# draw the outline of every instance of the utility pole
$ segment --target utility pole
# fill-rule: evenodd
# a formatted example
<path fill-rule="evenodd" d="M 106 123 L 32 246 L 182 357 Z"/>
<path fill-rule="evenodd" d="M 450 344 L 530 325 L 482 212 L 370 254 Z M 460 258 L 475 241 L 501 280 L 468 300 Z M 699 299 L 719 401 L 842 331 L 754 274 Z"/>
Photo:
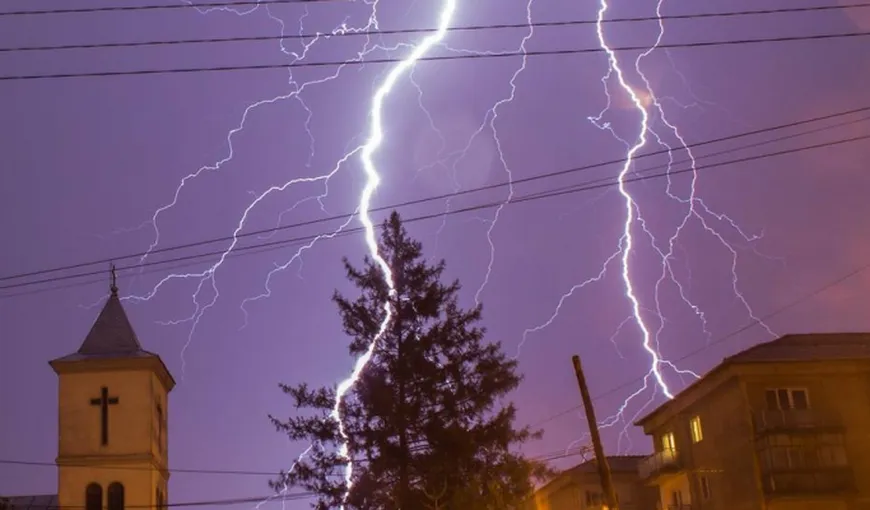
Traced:
<path fill-rule="evenodd" d="M 574 369 L 580 391 L 585 413 L 597 463 L 601 486 L 605 501 L 609 510 L 617 510 L 617 500 L 612 480 L 610 469 L 601 442 L 597 421 L 595 416 L 592 402 L 583 372 L 579 356 L 573 355 L 572 360 Z"/>

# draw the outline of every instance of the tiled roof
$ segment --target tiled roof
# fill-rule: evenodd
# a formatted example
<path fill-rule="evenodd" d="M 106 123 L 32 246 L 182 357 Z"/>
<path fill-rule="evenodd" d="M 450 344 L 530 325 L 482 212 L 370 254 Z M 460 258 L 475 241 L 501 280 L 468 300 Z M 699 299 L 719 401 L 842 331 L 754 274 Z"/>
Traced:
<path fill-rule="evenodd" d="M 30 495 L 26 496 L 0 496 L 0 509 L 19 510 L 55 510 L 59 509 L 58 499 L 57 495 Z M 5 508 L 4 503 L 7 505 Z"/>

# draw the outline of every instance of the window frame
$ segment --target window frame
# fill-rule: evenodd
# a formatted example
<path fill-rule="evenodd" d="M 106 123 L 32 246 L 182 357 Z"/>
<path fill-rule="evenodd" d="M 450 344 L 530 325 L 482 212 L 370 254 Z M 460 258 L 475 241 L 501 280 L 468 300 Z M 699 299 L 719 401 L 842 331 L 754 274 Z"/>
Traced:
<path fill-rule="evenodd" d="M 702 423 L 700 415 L 695 415 L 690 418 L 689 422 L 690 434 L 693 445 L 694 444 L 700 443 L 704 437 Z"/>
<path fill-rule="evenodd" d="M 797 411 L 808 410 L 812 408 L 808 388 L 803 386 L 783 386 L 779 387 L 765 387 L 765 403 L 769 411 Z M 797 391 L 802 393 L 807 407 L 799 408 L 794 405 L 795 400 L 794 395 Z M 783 408 L 780 396 L 781 390 L 786 392 L 789 407 Z M 771 392 L 775 395 L 777 407 L 774 409 L 770 409 L 770 401 L 768 397 Z"/>
<path fill-rule="evenodd" d="M 659 443 L 660 441 L 661 452 L 677 452 L 676 443 L 676 437 L 674 431 L 669 431 L 664 433 L 660 436 Z M 667 438 L 670 441 L 666 441 Z"/>

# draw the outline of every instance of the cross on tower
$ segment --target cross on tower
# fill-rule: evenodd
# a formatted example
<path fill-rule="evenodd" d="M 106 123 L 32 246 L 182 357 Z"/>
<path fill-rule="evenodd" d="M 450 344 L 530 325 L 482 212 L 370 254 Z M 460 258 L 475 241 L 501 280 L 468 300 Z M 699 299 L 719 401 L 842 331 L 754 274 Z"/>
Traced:
<path fill-rule="evenodd" d="M 108 423 L 109 405 L 116 405 L 120 402 L 118 397 L 110 397 L 109 392 L 107 387 L 101 387 L 101 396 L 90 400 L 90 404 L 93 406 L 100 406 L 101 410 L 101 444 L 104 446 L 108 445 Z"/>
<path fill-rule="evenodd" d="M 110 290 L 113 295 L 117 295 L 118 290 L 117 283 L 116 267 L 113 262 L 110 267 L 111 273 L 111 283 Z"/>

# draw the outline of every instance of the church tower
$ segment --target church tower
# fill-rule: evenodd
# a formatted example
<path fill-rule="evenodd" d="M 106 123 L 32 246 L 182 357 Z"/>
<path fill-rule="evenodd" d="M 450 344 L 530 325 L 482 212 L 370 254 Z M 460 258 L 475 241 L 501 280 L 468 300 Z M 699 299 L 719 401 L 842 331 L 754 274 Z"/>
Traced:
<path fill-rule="evenodd" d="M 50 362 L 59 379 L 59 394 L 58 499 L 59 507 L 86 510 L 123 510 L 127 508 L 164 508 L 167 500 L 168 464 L 168 395 L 176 383 L 159 356 L 145 350 L 141 347 L 119 299 L 113 267 L 111 293 L 102 310 L 78 351 Z"/>

